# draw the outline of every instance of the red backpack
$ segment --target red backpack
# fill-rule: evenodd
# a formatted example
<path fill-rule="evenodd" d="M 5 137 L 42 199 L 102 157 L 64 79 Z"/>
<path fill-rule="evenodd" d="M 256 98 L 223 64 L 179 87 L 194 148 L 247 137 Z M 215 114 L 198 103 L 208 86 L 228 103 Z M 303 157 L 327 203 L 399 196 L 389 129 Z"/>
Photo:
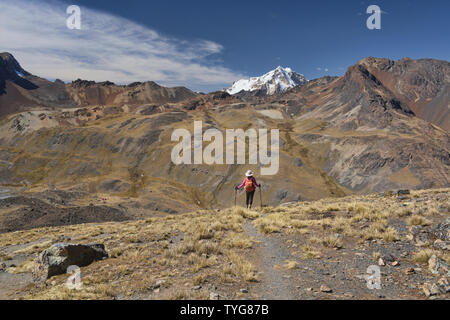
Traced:
<path fill-rule="evenodd" d="M 255 191 L 255 186 L 253 182 L 253 179 L 250 179 L 246 178 L 245 185 L 245 191 L 250 192 Z"/>

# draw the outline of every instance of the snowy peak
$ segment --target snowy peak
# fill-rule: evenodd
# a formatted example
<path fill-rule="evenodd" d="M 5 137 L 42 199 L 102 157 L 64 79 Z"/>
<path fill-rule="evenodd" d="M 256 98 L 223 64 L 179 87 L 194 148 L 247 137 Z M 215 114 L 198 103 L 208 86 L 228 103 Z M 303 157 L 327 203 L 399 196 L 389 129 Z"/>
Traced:
<path fill-rule="evenodd" d="M 307 82 L 306 78 L 302 75 L 295 72 L 290 68 L 285 68 L 278 66 L 277 68 L 267 73 L 260 77 L 253 77 L 249 79 L 242 79 L 235 82 L 233 84 L 227 91 L 230 94 L 236 94 L 242 91 L 252 92 L 253 91 L 261 91 L 268 95 L 284 92 L 289 89 Z"/>

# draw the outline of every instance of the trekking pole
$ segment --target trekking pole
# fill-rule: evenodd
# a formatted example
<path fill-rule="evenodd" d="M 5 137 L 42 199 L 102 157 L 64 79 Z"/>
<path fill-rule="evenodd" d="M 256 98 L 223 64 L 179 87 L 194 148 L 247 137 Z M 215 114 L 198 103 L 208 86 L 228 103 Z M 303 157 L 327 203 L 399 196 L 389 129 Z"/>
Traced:
<path fill-rule="evenodd" d="M 261 187 L 259 188 L 260 192 L 260 200 L 261 210 L 263 208 L 262 199 L 262 194 Z"/>

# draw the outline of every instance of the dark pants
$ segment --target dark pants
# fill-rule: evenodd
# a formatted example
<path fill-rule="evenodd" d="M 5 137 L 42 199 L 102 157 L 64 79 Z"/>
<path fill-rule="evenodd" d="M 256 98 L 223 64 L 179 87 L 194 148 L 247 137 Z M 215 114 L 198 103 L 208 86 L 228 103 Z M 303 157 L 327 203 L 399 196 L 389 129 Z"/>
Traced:
<path fill-rule="evenodd" d="M 246 190 L 246 204 L 247 208 L 251 208 L 253 203 L 253 201 L 255 190 L 254 191 L 248 192 Z"/>

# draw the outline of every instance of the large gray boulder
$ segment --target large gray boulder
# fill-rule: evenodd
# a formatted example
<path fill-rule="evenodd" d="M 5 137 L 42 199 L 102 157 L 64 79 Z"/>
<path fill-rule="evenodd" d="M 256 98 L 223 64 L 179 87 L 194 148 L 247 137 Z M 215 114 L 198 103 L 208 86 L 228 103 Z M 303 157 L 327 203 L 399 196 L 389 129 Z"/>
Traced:
<path fill-rule="evenodd" d="M 33 274 L 35 280 L 45 280 L 53 276 L 66 273 L 69 266 L 74 265 L 80 267 L 86 266 L 92 263 L 92 262 L 108 258 L 108 255 L 103 244 L 84 245 L 80 244 L 56 243 L 44 251 L 38 256 Z"/>

